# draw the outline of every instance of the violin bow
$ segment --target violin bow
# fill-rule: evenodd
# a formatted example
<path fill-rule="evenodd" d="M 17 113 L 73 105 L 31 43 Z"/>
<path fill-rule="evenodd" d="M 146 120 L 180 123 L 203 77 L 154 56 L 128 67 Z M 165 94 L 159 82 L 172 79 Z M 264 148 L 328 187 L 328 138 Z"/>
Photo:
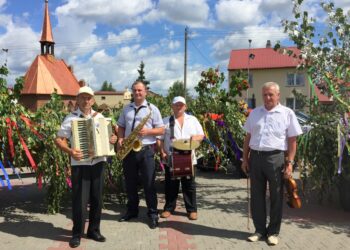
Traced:
<path fill-rule="evenodd" d="M 250 232 L 250 219 L 251 215 L 250 204 L 250 179 L 248 174 L 247 177 L 247 207 L 248 205 L 247 210 L 247 228 Z"/>

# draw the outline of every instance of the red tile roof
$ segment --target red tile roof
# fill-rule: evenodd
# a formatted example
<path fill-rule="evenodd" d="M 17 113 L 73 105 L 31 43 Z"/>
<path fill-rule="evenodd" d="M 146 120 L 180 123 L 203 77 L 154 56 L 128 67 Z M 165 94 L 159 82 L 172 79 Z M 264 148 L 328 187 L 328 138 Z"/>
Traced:
<path fill-rule="evenodd" d="M 57 59 L 51 55 L 38 55 L 35 59 L 31 66 L 29 68 L 25 76 L 24 82 L 24 86 L 21 94 L 52 94 L 56 88 L 59 95 L 76 96 L 80 87 L 78 82 L 75 76 L 69 69 L 65 62 L 61 59 Z"/>
<path fill-rule="evenodd" d="M 249 69 L 258 69 L 279 68 L 283 68 L 296 67 L 298 64 L 298 59 L 283 54 L 273 50 L 273 48 L 257 48 L 255 49 L 246 49 L 232 50 L 230 56 L 229 64 L 228 66 L 228 70 L 247 69 L 248 65 L 249 54 L 254 54 L 254 59 L 249 59 Z M 299 50 L 295 47 L 287 47 L 286 49 L 292 50 L 294 53 L 298 54 Z"/>

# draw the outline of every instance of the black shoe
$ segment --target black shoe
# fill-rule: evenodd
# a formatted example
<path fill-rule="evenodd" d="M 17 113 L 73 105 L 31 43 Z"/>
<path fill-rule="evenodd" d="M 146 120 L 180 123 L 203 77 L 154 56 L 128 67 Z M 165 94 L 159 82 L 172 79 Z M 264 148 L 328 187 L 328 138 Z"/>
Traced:
<path fill-rule="evenodd" d="M 106 238 L 98 232 L 94 232 L 96 231 L 92 232 L 88 232 L 87 234 L 87 238 L 92 239 L 99 242 L 105 242 L 106 240 Z"/>
<path fill-rule="evenodd" d="M 131 220 L 133 218 L 137 218 L 138 216 L 137 214 L 133 214 L 128 212 L 126 214 L 122 216 L 119 220 L 119 222 L 122 222 Z"/>
<path fill-rule="evenodd" d="M 69 245 L 71 248 L 75 248 L 79 246 L 80 244 L 80 237 L 76 236 L 74 236 L 70 239 L 69 244 Z"/>
<path fill-rule="evenodd" d="M 149 227 L 152 229 L 156 229 L 154 228 L 158 227 L 158 218 L 151 218 L 149 222 Z"/>

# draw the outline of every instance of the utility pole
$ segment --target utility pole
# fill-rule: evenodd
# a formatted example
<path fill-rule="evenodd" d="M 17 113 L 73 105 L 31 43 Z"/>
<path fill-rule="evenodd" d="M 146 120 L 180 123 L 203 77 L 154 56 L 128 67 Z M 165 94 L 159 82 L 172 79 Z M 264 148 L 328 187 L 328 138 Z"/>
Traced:
<path fill-rule="evenodd" d="M 185 29 L 184 42 L 184 91 L 186 95 L 186 91 L 187 75 L 187 48 L 188 32 L 188 28 L 186 25 Z"/>
<path fill-rule="evenodd" d="M 246 93 L 247 95 L 246 99 L 247 98 L 246 104 L 247 102 L 248 106 L 249 108 L 249 96 L 250 80 L 249 82 L 250 78 L 250 68 L 251 52 L 250 54 L 251 44 L 252 40 L 250 39 L 248 40 L 249 44 L 248 57 L 248 70 L 247 68 L 248 74 L 248 80 L 247 78 L 248 84 L 248 88 Z"/>

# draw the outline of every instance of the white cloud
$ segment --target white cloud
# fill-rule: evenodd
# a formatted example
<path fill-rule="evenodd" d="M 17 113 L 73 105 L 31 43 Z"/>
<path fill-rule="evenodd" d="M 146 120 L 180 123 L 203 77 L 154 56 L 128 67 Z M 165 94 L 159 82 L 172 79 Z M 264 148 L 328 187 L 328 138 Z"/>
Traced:
<path fill-rule="evenodd" d="M 12 17 L 8 15 L 0 15 L 0 20 L 3 25 L 2 27 L 5 29 L 4 33 L 0 35 L 0 48 L 8 49 L 8 53 L 1 53 L 1 59 L 0 64 L 3 64 L 7 59 L 7 65 L 13 78 L 8 81 L 10 85 L 14 84 L 14 79 L 20 75 L 24 75 L 27 69 L 30 65 L 34 59 L 36 55 L 40 53 L 39 34 L 34 32 L 28 25 L 22 26 L 17 25 L 12 21 Z"/>
<path fill-rule="evenodd" d="M 98 22 L 113 25 L 117 25 L 128 24 L 136 22 L 139 16 L 148 12 L 153 8 L 153 4 L 151 0 L 120 0 L 116 1 L 104 0 L 68 0 L 66 4 L 57 8 L 57 13 L 63 15 L 68 15 L 75 16 L 84 20 L 92 22 Z"/>
<path fill-rule="evenodd" d="M 333 0 L 334 3 L 336 8 L 338 8 L 338 7 L 343 9 L 346 14 L 349 10 L 350 12 L 350 1 L 348 0 Z"/>
<path fill-rule="evenodd" d="M 111 62 L 113 59 L 112 57 L 106 54 L 105 50 L 102 50 L 98 51 L 94 53 L 93 54 L 90 58 L 90 61 L 95 64 L 103 63 L 107 64 Z"/>
<path fill-rule="evenodd" d="M 246 27 L 240 32 L 236 32 L 223 38 L 224 39 L 219 39 L 213 43 L 213 57 L 219 60 L 227 59 L 227 65 L 230 52 L 233 49 L 244 48 L 248 48 L 249 44 L 248 40 L 251 39 L 252 41 L 251 46 L 257 48 L 265 47 L 267 40 L 271 40 L 272 46 L 279 40 L 282 40 L 288 36 L 283 33 L 282 29 L 278 27 L 269 27 L 253 26 Z"/>
<path fill-rule="evenodd" d="M 209 13 L 209 7 L 205 0 L 190 0 L 192 1 L 184 0 L 159 0 L 158 8 L 160 13 L 163 18 L 175 23 L 185 25 L 192 27 L 205 27 L 208 25 Z"/>
<path fill-rule="evenodd" d="M 219 25 L 240 27 L 246 25 L 255 25 L 260 23 L 263 18 L 259 9 L 259 5 L 262 0 L 250 0 L 246 1 L 234 0 L 220 0 L 215 6 L 216 14 Z"/>
<path fill-rule="evenodd" d="M 125 43 L 133 41 L 135 42 L 139 42 L 141 38 L 141 36 L 139 33 L 137 28 L 130 28 L 132 29 L 127 29 L 122 31 L 119 35 L 113 34 L 115 33 L 108 32 L 107 42 L 112 43 L 118 44 Z"/>
<path fill-rule="evenodd" d="M 1 8 L 6 4 L 6 0 L 0 0 L 0 8 Z"/>

